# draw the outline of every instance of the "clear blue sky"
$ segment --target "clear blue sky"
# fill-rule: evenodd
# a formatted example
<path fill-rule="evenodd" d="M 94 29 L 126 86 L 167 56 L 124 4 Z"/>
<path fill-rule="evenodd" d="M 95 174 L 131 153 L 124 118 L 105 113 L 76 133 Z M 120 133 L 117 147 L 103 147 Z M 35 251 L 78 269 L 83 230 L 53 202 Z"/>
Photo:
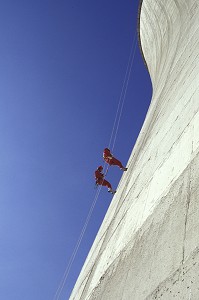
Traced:
<path fill-rule="evenodd" d="M 133 39 L 137 26 L 138 0 L 102 0 L 98 1 L 88 0 L 84 1 L 76 0 L 7 0 L 0 3 L 0 126 L 1 133 L 0 147 L 0 299 L 9 300 L 51 300 L 54 296 L 84 224 L 95 194 L 93 173 L 96 167 L 102 163 L 102 151 L 109 141 Z M 142 125 L 151 99 L 151 83 L 137 45 L 135 58 L 115 147 L 115 155 L 126 164 Z M 65 286 L 61 299 L 68 299 L 86 257 L 112 199 L 106 188 L 103 188 Z M 115 189 L 122 175 L 119 168 L 112 168 L 107 177 Z"/>

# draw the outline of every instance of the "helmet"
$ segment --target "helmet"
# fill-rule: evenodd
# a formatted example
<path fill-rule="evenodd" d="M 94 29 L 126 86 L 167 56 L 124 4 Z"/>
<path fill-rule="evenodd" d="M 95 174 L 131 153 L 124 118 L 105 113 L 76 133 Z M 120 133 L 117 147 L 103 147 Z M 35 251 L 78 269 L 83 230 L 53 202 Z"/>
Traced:
<path fill-rule="evenodd" d="M 109 148 L 105 148 L 104 151 L 108 151 L 106 150 L 110 151 L 110 149 Z"/>
<path fill-rule="evenodd" d="M 99 171 L 102 171 L 103 169 L 102 165 L 101 167 L 100 165 L 98 168 Z"/>

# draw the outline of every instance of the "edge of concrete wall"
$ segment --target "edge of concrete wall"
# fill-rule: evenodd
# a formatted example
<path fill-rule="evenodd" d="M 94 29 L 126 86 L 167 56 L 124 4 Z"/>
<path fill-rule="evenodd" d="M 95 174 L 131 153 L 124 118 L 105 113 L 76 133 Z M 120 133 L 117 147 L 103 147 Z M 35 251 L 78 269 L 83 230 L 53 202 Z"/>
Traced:
<path fill-rule="evenodd" d="M 138 10 L 137 24 L 137 28 L 138 42 L 139 47 L 143 60 L 144 64 L 146 67 L 148 71 L 149 72 L 146 60 L 145 59 L 141 43 L 140 30 L 140 22 L 141 12 L 143 0 L 140 0 Z"/>

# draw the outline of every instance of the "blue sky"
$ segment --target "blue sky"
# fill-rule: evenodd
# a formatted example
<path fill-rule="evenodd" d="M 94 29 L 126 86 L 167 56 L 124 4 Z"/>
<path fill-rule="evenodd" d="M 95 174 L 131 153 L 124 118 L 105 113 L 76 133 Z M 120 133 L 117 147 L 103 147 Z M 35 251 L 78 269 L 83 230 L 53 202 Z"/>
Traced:
<path fill-rule="evenodd" d="M 95 195 L 93 172 L 102 162 L 102 152 L 109 142 L 133 39 L 137 26 L 138 0 L 97 1 L 89 0 L 47 0 L 8 0 L 0 2 L 0 129 L 1 133 L 0 146 L 0 268 L 0 299 L 13 300 L 42 300 L 53 299 L 80 234 Z M 115 154 L 125 165 L 133 148 L 142 125 L 151 99 L 151 83 L 139 50 L 137 46 L 132 70 L 120 125 L 114 150 Z M 100 195 L 60 299 L 68 299 L 90 248 L 112 199 L 106 188 L 102 188 Z M 110 168 L 107 178 L 116 189 L 122 174 L 119 168 Z"/>

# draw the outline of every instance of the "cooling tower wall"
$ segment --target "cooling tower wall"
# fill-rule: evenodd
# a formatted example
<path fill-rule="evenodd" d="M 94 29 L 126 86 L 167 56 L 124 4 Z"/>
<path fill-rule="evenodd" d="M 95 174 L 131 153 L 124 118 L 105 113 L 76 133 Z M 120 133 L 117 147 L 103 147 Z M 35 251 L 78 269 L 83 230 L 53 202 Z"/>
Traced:
<path fill-rule="evenodd" d="M 136 144 L 128 161 L 128 171 L 124 174 L 97 236 L 75 286 L 70 299 L 80 300 L 128 300 L 157 299 L 199 299 L 199 4 L 198 0 L 143 0 L 140 12 L 140 25 L 139 29 L 141 49 L 151 77 L 153 88 L 153 94 L 150 107 Z"/>

